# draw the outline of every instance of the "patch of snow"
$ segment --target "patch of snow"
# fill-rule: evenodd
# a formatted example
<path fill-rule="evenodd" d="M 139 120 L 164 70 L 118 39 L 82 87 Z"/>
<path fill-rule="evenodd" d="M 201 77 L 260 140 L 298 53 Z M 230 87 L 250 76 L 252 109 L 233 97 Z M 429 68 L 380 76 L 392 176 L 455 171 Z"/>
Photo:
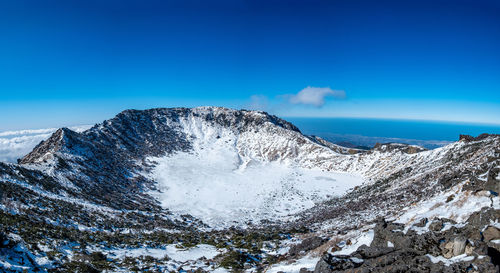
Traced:
<path fill-rule="evenodd" d="M 491 220 L 490 221 L 490 225 L 496 227 L 498 229 L 500 229 L 500 222 L 499 224 L 498 219 L 495 219 L 495 221 Z"/>
<path fill-rule="evenodd" d="M 282 272 L 291 273 L 297 273 L 299 272 L 301 268 L 305 268 L 308 270 L 313 271 L 316 265 L 320 258 L 319 257 L 305 256 L 291 263 L 285 262 L 280 263 L 272 265 L 266 272 L 271 273 L 276 273 L 282 271 Z"/>
<path fill-rule="evenodd" d="M 444 256 L 438 256 L 436 257 L 429 254 L 426 254 L 426 256 L 430 258 L 431 262 L 436 263 L 442 262 L 443 263 L 447 266 L 449 266 L 455 263 L 460 262 L 465 262 L 474 260 L 476 258 L 473 256 L 467 256 L 467 254 L 462 254 L 448 259 L 443 257 Z"/>
<path fill-rule="evenodd" d="M 13 233 L 9 233 L 8 236 L 11 239 L 15 241 L 22 241 L 21 235 L 20 237 L 18 234 Z"/>
<path fill-rule="evenodd" d="M 352 257 L 349 259 L 355 263 L 360 264 L 364 262 L 364 260 L 359 258 L 353 257 Z"/>
<path fill-rule="evenodd" d="M 392 242 L 388 241 L 387 244 L 388 247 L 394 247 L 394 244 Z"/>
<path fill-rule="evenodd" d="M 287 247 L 282 247 L 277 249 L 277 250 L 273 251 L 269 251 L 266 253 L 273 255 L 284 255 L 288 253 L 290 249 L 290 246 L 285 246 Z"/>
<path fill-rule="evenodd" d="M 52 264 L 52 262 L 49 258 L 45 256 L 41 257 L 37 256 L 35 259 L 36 263 L 39 265 L 44 266 L 48 266 Z"/>
<path fill-rule="evenodd" d="M 437 218 L 448 218 L 453 220 L 460 224 L 468 219 L 471 214 L 485 207 L 492 207 L 496 208 L 500 206 L 498 197 L 491 196 L 488 191 L 483 191 L 475 193 L 469 191 L 461 192 L 461 185 L 457 185 L 447 192 L 440 194 L 425 201 L 419 203 L 406 209 L 400 216 L 395 218 L 396 222 L 402 223 L 406 224 L 405 232 L 409 229 L 411 225 L 424 218 L 428 218 L 430 220 Z M 451 202 L 446 202 L 448 197 L 452 194 L 456 194 L 455 198 Z M 420 229 L 421 232 L 425 232 L 428 226 L 424 228 L 412 227 L 412 229 Z"/>
<path fill-rule="evenodd" d="M 444 227 L 440 230 L 442 231 L 446 231 L 452 228 L 452 227 L 459 228 L 459 229 L 464 227 L 465 225 L 466 227 L 466 223 L 461 223 L 453 224 L 449 222 L 445 222 L 447 223 L 444 223 Z"/>
<path fill-rule="evenodd" d="M 365 245 L 370 246 L 370 245 L 374 238 L 374 233 L 373 229 L 362 233 L 358 232 L 357 234 L 350 238 L 351 242 L 351 245 L 346 245 L 340 250 L 331 253 L 334 255 L 349 255 L 356 251 L 360 246 Z"/>
<path fill-rule="evenodd" d="M 11 270 L 15 272 L 21 272 L 30 270 L 30 267 L 17 264 L 8 262 L 10 261 L 0 259 L 0 269 L 2 269 L 2 268 L 10 271 Z"/>
<path fill-rule="evenodd" d="M 404 231 L 405 234 L 410 229 L 414 231 L 418 234 L 421 235 L 428 232 L 430 227 L 431 221 L 427 221 L 427 222 L 424 227 L 412 226 L 407 226 Z"/>
<path fill-rule="evenodd" d="M 212 270 L 210 270 L 210 272 L 215 273 L 226 273 L 230 272 L 230 271 L 222 267 L 218 267 L 220 268 L 216 268 Z"/>

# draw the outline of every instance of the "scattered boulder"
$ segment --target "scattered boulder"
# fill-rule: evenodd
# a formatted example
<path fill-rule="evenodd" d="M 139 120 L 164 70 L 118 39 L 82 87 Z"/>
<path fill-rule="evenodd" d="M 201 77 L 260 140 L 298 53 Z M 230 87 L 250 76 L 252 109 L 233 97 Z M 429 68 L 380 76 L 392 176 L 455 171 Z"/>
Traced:
<path fill-rule="evenodd" d="M 500 173 L 500 168 L 493 168 L 489 170 L 487 180 L 484 186 L 484 189 L 488 191 L 490 191 L 490 193 L 494 195 L 498 195 L 499 192 L 500 194 L 500 180 L 497 179 L 497 177 L 500 177 L 499 175 Z"/>
<path fill-rule="evenodd" d="M 360 256 L 362 258 L 367 259 L 376 258 L 385 255 L 394 251 L 394 247 L 386 247 L 388 246 L 380 247 L 371 247 L 364 245 L 363 245 L 359 247 L 355 253 L 355 254 Z"/>
<path fill-rule="evenodd" d="M 288 253 L 291 256 L 295 256 L 301 253 L 302 252 L 306 252 L 314 249 L 320 246 L 326 242 L 327 240 L 318 236 L 314 236 L 305 239 L 300 243 L 291 247 Z"/>
<path fill-rule="evenodd" d="M 434 232 L 442 230 L 444 226 L 444 221 L 441 219 L 439 219 L 434 221 L 429 225 L 429 229 Z"/>
<path fill-rule="evenodd" d="M 314 273 L 335 272 L 356 268 L 363 264 L 364 261 L 358 258 L 351 257 L 347 255 L 337 255 L 325 254 L 320 260 L 317 264 L 315 268 Z"/>
<path fill-rule="evenodd" d="M 483 237 L 486 242 L 497 239 L 500 239 L 500 230 L 497 228 L 493 226 L 488 226 L 483 232 Z"/>
<path fill-rule="evenodd" d="M 465 251 L 466 244 L 467 240 L 465 238 L 461 237 L 457 237 L 445 243 L 444 244 L 443 249 L 443 253 L 442 253 L 445 258 L 450 258 L 463 254 Z"/>

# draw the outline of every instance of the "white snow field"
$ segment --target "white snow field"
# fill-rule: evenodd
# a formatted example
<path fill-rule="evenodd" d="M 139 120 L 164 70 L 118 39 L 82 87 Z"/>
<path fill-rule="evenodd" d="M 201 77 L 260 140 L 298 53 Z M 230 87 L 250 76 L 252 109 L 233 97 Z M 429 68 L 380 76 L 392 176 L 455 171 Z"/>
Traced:
<path fill-rule="evenodd" d="M 323 201 L 329 197 L 343 194 L 351 188 L 362 183 L 363 178 L 351 174 L 330 172 L 300 168 L 274 162 L 262 162 L 252 161 L 240 164 L 239 159 L 233 156 L 222 156 L 223 151 L 212 151 L 206 155 L 182 153 L 169 157 L 158 159 L 158 164 L 153 173 L 158 182 L 161 193 L 157 195 L 163 206 L 173 212 L 190 214 L 200 219 L 211 226 L 225 226 L 267 219 L 274 220 L 313 207 L 316 202 Z"/>
<path fill-rule="evenodd" d="M 256 224 L 261 220 L 285 220 L 291 215 L 312 207 L 316 203 L 345 193 L 350 189 L 363 183 L 364 179 L 357 175 L 302 167 L 292 158 L 273 160 L 263 154 L 272 152 L 272 144 L 266 146 L 266 141 L 250 132 L 239 133 L 226 128 L 206 124 L 202 122 L 193 120 L 184 122 L 185 133 L 193 138 L 193 149 L 189 152 L 180 152 L 160 158 L 149 158 L 155 165 L 154 170 L 146 175 L 158 182 L 158 191 L 151 192 L 162 204 L 162 206 L 177 214 L 189 214 L 201 220 L 213 228 L 221 228 L 233 225 L 245 225 L 250 221 Z M 274 142 L 287 143 L 289 136 L 283 139 L 274 135 Z M 260 151 L 249 150 L 256 147 L 261 147 Z"/>

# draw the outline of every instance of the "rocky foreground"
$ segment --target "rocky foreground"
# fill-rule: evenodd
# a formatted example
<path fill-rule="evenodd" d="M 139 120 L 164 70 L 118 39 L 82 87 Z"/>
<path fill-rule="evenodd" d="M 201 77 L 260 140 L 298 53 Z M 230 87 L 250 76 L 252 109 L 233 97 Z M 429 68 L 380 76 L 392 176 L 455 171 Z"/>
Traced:
<path fill-rule="evenodd" d="M 500 244 L 499 228 L 500 156 L 500 136 L 485 134 L 477 137 L 461 136 L 459 141 L 434 150 L 427 150 L 417 146 L 393 143 L 379 144 L 369 151 L 342 147 L 313 136 L 305 136 L 292 124 L 266 113 L 213 107 L 192 108 L 153 109 L 142 111 L 128 110 L 83 132 L 60 129 L 16 164 L 0 163 L 0 272 L 153 272 L 187 271 L 208 272 L 300 272 L 498 272 Z M 362 178 L 364 182 L 341 194 L 304 192 L 292 181 L 278 181 L 284 186 L 263 195 L 259 217 L 253 217 L 252 212 L 236 202 L 234 208 L 254 221 L 221 218 L 193 217 L 196 200 L 186 203 L 185 210 L 170 210 L 162 196 L 172 188 L 168 178 L 151 175 L 161 166 L 158 162 L 184 156 L 194 161 L 207 154 L 224 146 L 222 155 L 231 157 L 237 166 L 228 170 L 243 175 L 248 167 L 271 166 L 305 171 L 292 174 L 293 181 L 314 181 L 303 177 L 310 170 L 325 174 L 340 173 Z M 290 209 L 283 205 L 312 204 L 283 213 Z M 284 207 L 278 213 L 274 211 L 275 205 Z M 217 222 L 203 219 L 224 219 Z M 301 201 L 293 203 L 290 197 Z"/>
<path fill-rule="evenodd" d="M 497 272 L 500 260 L 500 232 L 497 221 L 500 216 L 500 210 L 484 209 L 471 215 L 465 223 L 459 224 L 452 220 L 445 218 L 439 218 L 432 220 L 424 218 L 418 223 L 412 226 L 405 232 L 405 225 L 400 223 L 388 222 L 382 219 L 377 221 L 374 231 L 374 237 L 370 245 L 363 245 L 349 255 L 337 255 L 330 253 L 323 255 L 315 268 L 314 272 L 464 272 Z"/>

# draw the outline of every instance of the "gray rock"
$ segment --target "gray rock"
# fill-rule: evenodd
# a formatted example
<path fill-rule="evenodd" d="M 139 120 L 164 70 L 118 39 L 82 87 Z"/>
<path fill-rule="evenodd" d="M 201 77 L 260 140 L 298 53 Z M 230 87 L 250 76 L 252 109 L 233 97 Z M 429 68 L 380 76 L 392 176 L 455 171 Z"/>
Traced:
<path fill-rule="evenodd" d="M 485 241 L 488 242 L 495 239 L 500 239 L 500 230 L 497 228 L 493 226 L 488 226 L 483 232 L 483 236 Z"/>
<path fill-rule="evenodd" d="M 492 192 L 492 194 L 497 194 L 497 196 L 500 192 L 500 180 L 495 179 L 498 177 L 498 176 L 500 172 L 500 168 L 494 168 L 489 170 L 488 175 L 487 181 L 484 186 L 485 190 Z"/>
<path fill-rule="evenodd" d="M 300 243 L 291 247 L 288 253 L 292 256 L 296 256 L 302 252 L 306 252 L 314 249 L 320 246 L 327 241 L 327 240 L 318 236 L 314 236 L 305 239 Z"/>
<path fill-rule="evenodd" d="M 315 273 L 338 272 L 344 270 L 356 268 L 360 266 L 364 262 L 359 259 L 352 259 L 352 257 L 347 255 L 337 255 L 325 254 L 320 260 L 317 264 L 315 268 Z"/>

